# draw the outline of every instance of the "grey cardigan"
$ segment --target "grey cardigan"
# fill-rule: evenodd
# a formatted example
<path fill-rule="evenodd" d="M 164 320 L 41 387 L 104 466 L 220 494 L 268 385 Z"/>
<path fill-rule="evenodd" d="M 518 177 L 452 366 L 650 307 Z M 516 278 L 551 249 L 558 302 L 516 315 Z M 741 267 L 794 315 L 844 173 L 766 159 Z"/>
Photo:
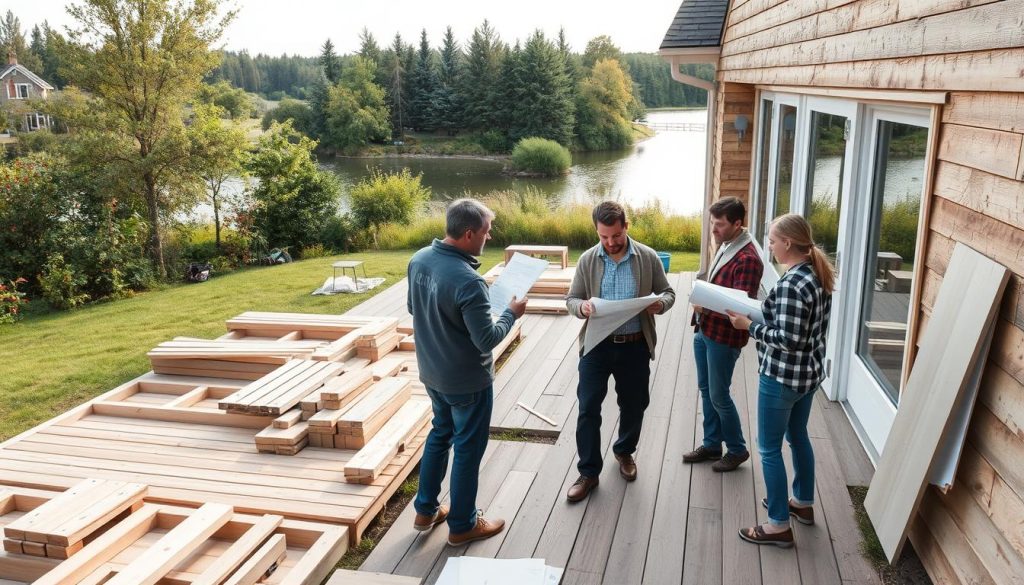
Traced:
<path fill-rule="evenodd" d="M 653 293 L 660 295 L 663 307 L 659 314 L 663 314 L 672 307 L 675 301 L 675 292 L 669 284 L 661 261 L 654 250 L 630 238 L 630 242 L 636 254 L 631 257 L 632 272 L 637 282 L 638 298 Z M 566 302 L 567 308 L 570 313 L 581 319 L 585 318 L 581 311 L 583 303 L 593 297 L 599 297 L 604 270 L 604 261 L 598 253 L 601 243 L 583 252 L 578 261 L 576 270 Z M 653 361 L 657 339 L 653 316 L 644 311 L 640 315 L 642 332 L 647 343 L 651 358 Z M 580 353 L 582 354 L 587 324 L 583 325 L 578 340 Z"/>

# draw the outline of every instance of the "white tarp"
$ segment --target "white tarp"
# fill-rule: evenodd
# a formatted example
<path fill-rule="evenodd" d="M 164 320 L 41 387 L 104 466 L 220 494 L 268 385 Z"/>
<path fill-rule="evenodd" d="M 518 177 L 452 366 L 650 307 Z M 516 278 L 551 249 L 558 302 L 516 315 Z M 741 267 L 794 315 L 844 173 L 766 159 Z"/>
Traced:
<path fill-rule="evenodd" d="M 341 276 L 336 278 L 328 277 L 320 288 L 313 291 L 312 295 L 331 295 L 341 293 L 361 293 L 372 289 L 383 283 L 385 279 L 380 277 L 372 278 L 360 278 L 355 280 L 351 277 L 345 276 Z"/>

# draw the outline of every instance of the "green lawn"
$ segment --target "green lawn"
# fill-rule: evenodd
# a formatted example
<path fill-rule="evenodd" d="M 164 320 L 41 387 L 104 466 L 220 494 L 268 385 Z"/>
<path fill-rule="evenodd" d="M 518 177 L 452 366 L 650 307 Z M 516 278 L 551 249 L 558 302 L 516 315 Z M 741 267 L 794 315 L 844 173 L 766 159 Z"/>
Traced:
<path fill-rule="evenodd" d="M 126 299 L 97 304 L 69 312 L 35 312 L 16 325 L 0 326 L 0 347 L 4 348 L 0 369 L 0 442 L 149 370 L 146 352 L 160 343 L 176 336 L 213 338 L 226 332 L 224 321 L 244 311 L 270 311 L 342 313 L 403 278 L 411 251 L 370 252 L 302 261 L 287 265 L 248 269 L 219 276 L 206 283 L 171 286 Z M 359 295 L 313 296 L 309 294 L 331 274 L 330 263 L 345 258 L 364 260 L 368 275 L 387 277 L 385 284 L 368 293 Z M 697 253 L 673 253 L 672 272 L 696 270 L 698 260 Z M 501 249 L 489 249 L 481 259 L 484 271 L 502 259 Z M 581 253 L 573 250 L 574 260 Z"/>

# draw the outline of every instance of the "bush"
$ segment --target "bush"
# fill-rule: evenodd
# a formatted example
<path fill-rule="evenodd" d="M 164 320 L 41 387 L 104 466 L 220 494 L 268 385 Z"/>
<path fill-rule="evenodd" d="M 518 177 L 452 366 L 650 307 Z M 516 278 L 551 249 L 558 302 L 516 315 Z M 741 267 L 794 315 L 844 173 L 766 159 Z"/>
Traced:
<path fill-rule="evenodd" d="M 48 259 L 40 276 L 40 285 L 43 292 L 43 296 L 52 307 L 59 309 L 69 309 L 77 307 L 89 300 L 89 295 L 83 291 L 87 280 L 82 274 L 76 272 L 72 267 L 65 263 L 64 258 L 59 255 L 52 255 Z"/>
<path fill-rule="evenodd" d="M 307 245 L 301 249 L 300 257 L 303 259 L 311 259 L 327 257 L 333 255 L 332 251 L 327 248 L 322 244 L 317 243 L 315 244 Z"/>
<path fill-rule="evenodd" d="M 345 215 L 335 215 L 328 219 L 324 226 L 320 236 L 320 241 L 334 252 L 342 253 L 346 252 L 353 247 L 353 240 L 356 235 L 355 229 L 349 216 Z"/>
<path fill-rule="evenodd" d="M 20 277 L 5 284 L 0 283 L 0 324 L 8 324 L 16 322 L 22 319 L 24 305 L 29 303 L 26 293 L 18 290 L 19 285 L 28 282 L 23 278 Z"/>
<path fill-rule="evenodd" d="M 261 125 L 263 130 L 268 131 L 274 122 L 283 123 L 291 119 L 294 129 L 306 135 L 311 135 L 313 127 L 313 116 L 312 111 L 306 103 L 289 98 L 285 98 L 280 101 L 277 107 L 269 111 L 264 114 Z"/>
<path fill-rule="evenodd" d="M 492 129 L 482 133 L 477 137 L 477 141 L 480 146 L 488 152 L 497 153 L 503 153 L 508 152 L 509 148 L 508 139 L 501 131 Z"/>
<path fill-rule="evenodd" d="M 414 216 L 431 197 L 431 189 L 421 185 L 421 175 L 414 175 L 406 168 L 397 173 L 387 173 L 376 170 L 352 188 L 349 194 L 353 217 L 359 226 L 370 229 L 375 245 L 379 245 L 379 227 L 388 223 L 408 224 Z"/>
<path fill-rule="evenodd" d="M 521 139 L 512 151 L 512 160 L 513 168 L 519 171 L 547 176 L 553 176 L 567 173 L 571 164 L 571 156 L 567 148 L 554 141 L 535 137 Z"/>

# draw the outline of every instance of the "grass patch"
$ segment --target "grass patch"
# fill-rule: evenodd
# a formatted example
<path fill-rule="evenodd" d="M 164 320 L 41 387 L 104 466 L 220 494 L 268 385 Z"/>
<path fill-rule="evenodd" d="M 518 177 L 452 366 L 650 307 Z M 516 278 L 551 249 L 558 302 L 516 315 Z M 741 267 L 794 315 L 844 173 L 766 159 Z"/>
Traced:
<path fill-rule="evenodd" d="M 887 585 L 907 584 L 918 585 L 931 585 L 931 581 L 920 560 L 909 541 L 904 548 L 900 558 L 894 563 L 890 565 L 864 506 L 868 488 L 864 486 L 848 486 L 848 491 L 854 508 L 855 516 L 861 535 L 860 550 L 863 556 L 867 559 L 878 574 L 883 583 Z"/>
<path fill-rule="evenodd" d="M 531 433 L 522 429 L 510 429 L 502 431 L 492 431 L 489 436 L 490 440 L 500 441 L 523 442 L 550 444 L 554 444 L 557 438 Z"/>

